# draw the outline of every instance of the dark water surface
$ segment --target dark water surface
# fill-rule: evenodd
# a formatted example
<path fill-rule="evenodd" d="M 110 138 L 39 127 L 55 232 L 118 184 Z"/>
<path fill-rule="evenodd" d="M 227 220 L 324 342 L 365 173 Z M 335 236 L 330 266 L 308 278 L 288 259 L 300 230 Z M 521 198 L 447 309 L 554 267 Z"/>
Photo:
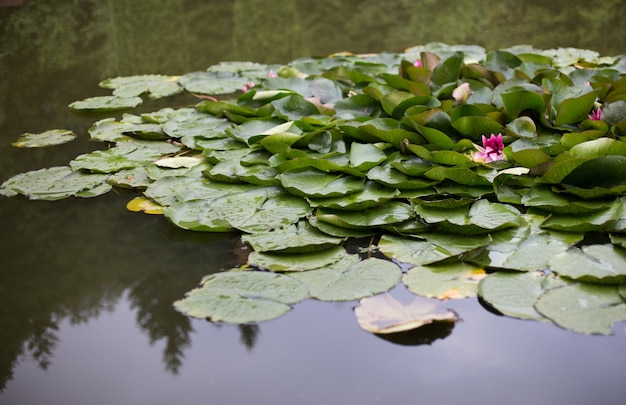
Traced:
<path fill-rule="evenodd" d="M 218 325 L 181 316 L 170 305 L 208 274 L 246 261 L 236 235 L 209 235 L 183 232 L 167 224 L 163 218 L 131 213 L 123 208 L 132 195 L 110 193 L 104 197 L 43 202 L 0 196 L 0 404 L 392 404 L 396 403 L 493 404 L 624 404 L 626 395 L 626 340 L 623 322 L 615 327 L 615 337 L 582 336 L 547 324 L 499 317 L 487 311 L 474 299 L 446 303 L 463 318 L 447 336 L 428 345 L 406 346 L 385 341 L 358 328 L 351 303 L 303 302 L 283 318 L 252 326 Z M 87 128 L 100 117 L 72 114 L 65 106 L 73 101 L 110 92 L 96 87 L 99 80 L 120 75 L 152 73 L 181 74 L 205 68 L 220 61 L 237 59 L 280 64 L 298 57 L 344 51 L 396 51 L 426 42 L 473 43 L 492 49 L 525 43 L 541 48 L 569 46 L 594 49 L 606 55 L 626 54 L 626 31 L 623 24 L 625 1 L 347 1 L 55 0 L 28 0 L 22 6 L 4 7 L 0 0 L 0 182 L 23 171 L 66 164 L 77 155 L 104 146 L 87 140 Z M 72 129 L 80 138 L 69 144 L 49 148 L 21 150 L 9 146 L 19 134 L 55 128 Z M 196 101 L 183 94 L 167 101 L 145 102 L 144 111 Z M 393 292 L 402 298 L 407 294 L 399 288 Z"/>

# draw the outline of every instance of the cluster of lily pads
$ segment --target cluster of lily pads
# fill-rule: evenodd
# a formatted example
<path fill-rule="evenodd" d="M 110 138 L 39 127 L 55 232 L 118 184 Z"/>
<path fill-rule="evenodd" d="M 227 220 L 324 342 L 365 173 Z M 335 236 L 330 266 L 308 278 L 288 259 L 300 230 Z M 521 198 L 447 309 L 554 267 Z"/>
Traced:
<path fill-rule="evenodd" d="M 135 189 L 142 194 L 128 203 L 130 210 L 163 215 L 176 226 L 196 232 L 242 232 L 242 240 L 253 249 L 245 265 L 204 277 L 202 284 L 173 305 L 190 316 L 232 323 L 258 322 L 278 317 L 306 298 L 333 301 L 355 301 L 383 293 L 402 283 L 416 295 L 441 299 L 479 297 L 493 310 L 511 317 L 555 322 L 559 326 L 582 333 L 611 334 L 613 323 L 626 320 L 626 142 L 626 57 L 603 57 L 592 51 L 568 48 L 540 50 L 524 45 L 490 52 L 478 46 L 432 44 L 397 52 L 362 55 L 343 53 L 321 58 L 302 58 L 282 66 L 230 61 L 181 76 L 150 75 L 112 78 L 100 84 L 114 94 L 71 103 L 70 109 L 103 112 L 133 108 L 142 102 L 142 93 L 153 99 L 187 91 L 202 99 L 196 105 L 99 120 L 88 130 L 91 139 L 108 143 L 111 147 L 75 157 L 68 165 L 19 174 L 4 182 L 0 194 L 50 200 L 101 195 L 115 187 Z M 34 146 L 73 138 L 60 129 L 43 134 L 26 134 L 15 146 Z M 419 323 L 457 319 L 425 313 Z M 380 318 L 377 333 L 399 329 Z"/>

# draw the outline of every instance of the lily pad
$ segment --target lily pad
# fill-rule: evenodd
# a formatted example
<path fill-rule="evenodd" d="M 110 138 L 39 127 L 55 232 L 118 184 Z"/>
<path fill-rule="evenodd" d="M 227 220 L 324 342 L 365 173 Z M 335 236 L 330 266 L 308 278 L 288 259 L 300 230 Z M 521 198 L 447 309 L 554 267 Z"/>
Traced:
<path fill-rule="evenodd" d="M 141 212 L 147 214 L 152 214 L 159 215 L 163 214 L 163 207 L 147 197 L 140 196 L 136 197 L 127 203 L 127 210 L 134 212 Z"/>
<path fill-rule="evenodd" d="M 211 200 L 210 204 L 206 204 L 199 221 L 208 226 L 216 222 L 221 223 L 225 221 L 235 228 L 245 232 L 267 232 L 273 229 L 277 229 L 294 224 L 311 213 L 311 208 L 305 200 L 293 196 L 275 187 L 264 187 L 240 193 L 231 194 Z"/>
<path fill-rule="evenodd" d="M 308 288 L 312 297 L 325 301 L 352 301 L 387 291 L 396 286 L 401 278 L 401 269 L 395 264 L 386 260 L 372 258 L 360 261 L 357 255 L 350 255 L 324 268 L 320 269 L 288 274 L 304 283 Z"/>
<path fill-rule="evenodd" d="M 149 99 L 157 99 L 181 93 L 183 89 L 178 83 L 178 76 L 170 76 L 153 74 L 151 75 L 142 75 L 119 77 L 107 79 L 99 83 L 99 86 L 104 88 L 113 89 L 113 95 L 120 97 L 135 97 L 147 92 Z"/>
<path fill-rule="evenodd" d="M 255 250 L 249 253 L 248 264 L 261 268 L 276 272 L 286 272 L 305 271 L 323 268 L 328 266 L 346 257 L 348 254 L 343 247 L 338 246 L 318 251 L 299 254 L 263 253 Z"/>
<path fill-rule="evenodd" d="M 43 133 L 27 133 L 21 134 L 17 140 L 11 144 L 13 146 L 23 148 L 43 147 L 57 145 L 69 142 L 76 138 L 76 135 L 70 130 L 57 129 L 41 132 Z"/>
<path fill-rule="evenodd" d="M 409 205 L 400 201 L 390 201 L 380 206 L 358 211 L 342 211 L 317 208 L 316 216 L 319 220 L 333 224 L 350 228 L 363 228 L 372 227 L 395 224 L 404 222 L 414 217 L 414 215 Z"/>
<path fill-rule="evenodd" d="M 359 326 L 369 332 L 377 334 L 392 334 L 412 330 L 434 322 L 455 322 L 459 319 L 457 314 L 454 311 L 447 309 L 441 311 L 433 301 L 416 298 L 411 301 L 407 306 L 403 304 L 388 293 L 384 293 L 371 297 L 365 298 L 359 301 L 359 305 L 354 308 L 354 310 Z"/>
<path fill-rule="evenodd" d="M 296 224 L 269 232 L 261 232 L 243 236 L 242 240 L 252 246 L 255 251 L 260 252 L 271 252 L 294 253 L 309 252 L 317 250 L 321 250 L 338 244 L 345 240 L 345 238 L 338 238 L 323 233 L 313 227 L 305 220 L 301 220 Z"/>
<path fill-rule="evenodd" d="M 460 299 L 476 296 L 478 283 L 487 276 L 484 270 L 480 267 L 462 262 L 447 264 L 438 264 L 427 266 L 419 266 L 411 268 L 403 277 L 403 282 L 411 292 L 426 297 L 442 299 Z"/>
<path fill-rule="evenodd" d="M 585 334 L 597 334 L 608 335 L 613 334 L 611 327 L 616 322 L 626 321 L 626 304 L 618 292 L 617 286 L 613 286 L 584 283 L 574 283 L 562 287 L 549 290 L 538 299 L 535 305 L 537 311 L 558 325 L 566 329 Z"/>
<path fill-rule="evenodd" d="M 58 200 L 72 196 L 83 197 L 92 197 L 102 194 L 111 190 L 111 186 L 106 183 L 108 176 L 107 174 L 87 174 L 79 171 L 75 171 L 66 166 L 59 166 L 22 173 L 14 176 L 4 182 L 0 188 L 0 193 L 6 196 L 21 194 L 33 200 Z"/>
<path fill-rule="evenodd" d="M 421 240 L 412 238 L 407 238 L 390 235 L 383 235 L 378 245 L 381 252 L 387 256 L 401 262 L 416 265 L 428 265 L 443 261 L 452 258 L 458 258 L 465 254 L 481 249 L 488 245 L 491 239 L 488 235 L 480 236 L 466 236 L 440 233 L 434 234 L 423 234 L 426 239 Z"/>
<path fill-rule="evenodd" d="M 69 104 L 69 108 L 73 110 L 78 110 L 96 112 L 103 112 L 116 111 L 134 108 L 144 101 L 139 97 L 129 97 L 107 96 L 101 96 L 89 98 Z"/>
<path fill-rule="evenodd" d="M 278 177 L 286 190 L 294 195 L 303 196 L 314 198 L 322 198 L 335 197 L 364 190 L 364 179 L 352 176 L 346 176 L 341 173 L 326 173 L 316 169 L 292 169 L 280 174 Z"/>
<path fill-rule="evenodd" d="M 305 286 L 295 279 L 281 274 L 252 271 L 241 271 L 233 270 L 208 276 L 203 279 L 202 286 L 187 293 L 185 298 L 174 303 L 175 308 L 186 315 L 198 318 L 207 318 L 215 322 L 222 322 L 239 324 L 266 321 L 283 315 L 291 309 L 291 305 L 301 301 L 307 297 L 308 292 Z"/>
<path fill-rule="evenodd" d="M 491 274 L 480 282 L 478 286 L 478 293 L 487 303 L 504 315 L 521 319 L 528 319 L 546 321 L 545 317 L 535 310 L 534 305 L 539 297 L 547 290 L 565 285 L 567 282 L 560 278 L 545 273 L 541 271 L 537 271 L 522 273 L 501 271 Z"/>
<path fill-rule="evenodd" d="M 626 250 L 611 244 L 603 245 L 588 245 L 578 248 L 573 247 L 559 254 L 555 255 L 549 264 L 552 270 L 562 276 L 582 281 L 617 284 L 626 282 Z"/>

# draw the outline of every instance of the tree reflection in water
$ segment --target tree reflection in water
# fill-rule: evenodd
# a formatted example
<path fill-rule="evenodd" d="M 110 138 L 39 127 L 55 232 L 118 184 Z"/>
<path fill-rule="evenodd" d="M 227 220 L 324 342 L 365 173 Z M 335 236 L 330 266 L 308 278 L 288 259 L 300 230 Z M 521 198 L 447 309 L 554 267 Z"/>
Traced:
<path fill-rule="evenodd" d="M 504 1 L 474 0 L 471 7 L 459 7 L 452 0 L 415 2 L 402 0 L 385 1 L 383 14 L 379 0 L 337 2 L 333 0 L 303 1 L 224 1 L 110 0 L 52 0 L 23 2 L 23 7 L 0 7 L 0 76 L 12 80 L 0 80 L 0 182 L 20 172 L 66 163 L 77 155 L 103 146 L 84 141 L 86 132 L 97 118 L 68 113 L 67 103 L 98 94 L 97 82 L 108 77 L 145 73 L 184 74 L 226 60 L 248 60 L 267 63 L 285 62 L 303 56 L 344 51 L 365 52 L 401 49 L 426 42 L 473 43 L 493 49 L 526 42 L 540 48 L 571 46 L 594 49 L 608 55 L 624 53 L 626 42 L 620 12 L 622 0 L 585 1 Z M 152 343 L 165 340 L 163 359 L 166 369 L 174 374 L 180 369 L 192 330 L 190 319 L 177 313 L 170 305 L 209 273 L 243 263 L 247 252 L 237 245 L 237 236 L 189 234 L 167 225 L 162 218 L 129 213 L 122 208 L 130 197 L 112 194 L 92 200 L 70 200 L 55 202 L 35 202 L 0 197 L 0 222 L 5 233 L 0 248 L 0 388 L 4 388 L 21 356 L 31 355 L 43 370 L 53 362 L 59 322 L 83 323 L 113 309 L 126 292 L 136 315 L 137 323 Z M 9 145 L 19 133 L 65 127 L 82 138 L 62 147 L 36 150 L 16 150 Z M 258 325 L 241 325 L 241 342 L 251 351 L 259 335 Z M 154 101 L 142 107 L 151 112 L 165 105 Z M 177 106 L 192 103 L 192 98 L 175 98 Z M 251 21 L 254 25 L 253 41 L 250 32 Z"/>

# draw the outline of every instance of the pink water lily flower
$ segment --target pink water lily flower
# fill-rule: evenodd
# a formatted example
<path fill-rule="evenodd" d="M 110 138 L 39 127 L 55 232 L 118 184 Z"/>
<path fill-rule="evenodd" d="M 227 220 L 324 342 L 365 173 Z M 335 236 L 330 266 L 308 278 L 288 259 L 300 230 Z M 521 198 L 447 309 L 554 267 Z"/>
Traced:
<path fill-rule="evenodd" d="M 473 160 L 484 163 L 489 163 L 501 160 L 506 160 L 506 157 L 503 152 L 504 146 L 502 138 L 502 134 L 501 133 L 497 135 L 491 134 L 489 138 L 482 136 L 482 141 L 483 145 L 482 147 L 475 145 L 479 152 L 473 153 Z"/>
<path fill-rule="evenodd" d="M 423 67 L 423 64 L 421 60 L 416 60 L 413 62 L 413 66 L 418 67 Z"/>
<path fill-rule="evenodd" d="M 589 114 L 588 118 L 593 121 L 599 121 L 601 120 L 602 114 L 601 108 L 597 108 L 596 110 L 592 110 L 591 114 Z"/>
<path fill-rule="evenodd" d="M 272 70 L 271 69 L 268 73 L 268 78 L 277 78 L 278 76 L 276 72 Z"/>
<path fill-rule="evenodd" d="M 242 85 L 241 89 L 243 93 L 245 93 L 249 90 L 253 88 L 255 85 L 255 83 L 253 82 L 249 82 L 243 85 Z"/>
<path fill-rule="evenodd" d="M 453 90 L 452 95 L 452 96 L 456 101 L 458 103 L 466 103 L 472 93 L 469 83 L 464 83 L 459 86 Z"/>

